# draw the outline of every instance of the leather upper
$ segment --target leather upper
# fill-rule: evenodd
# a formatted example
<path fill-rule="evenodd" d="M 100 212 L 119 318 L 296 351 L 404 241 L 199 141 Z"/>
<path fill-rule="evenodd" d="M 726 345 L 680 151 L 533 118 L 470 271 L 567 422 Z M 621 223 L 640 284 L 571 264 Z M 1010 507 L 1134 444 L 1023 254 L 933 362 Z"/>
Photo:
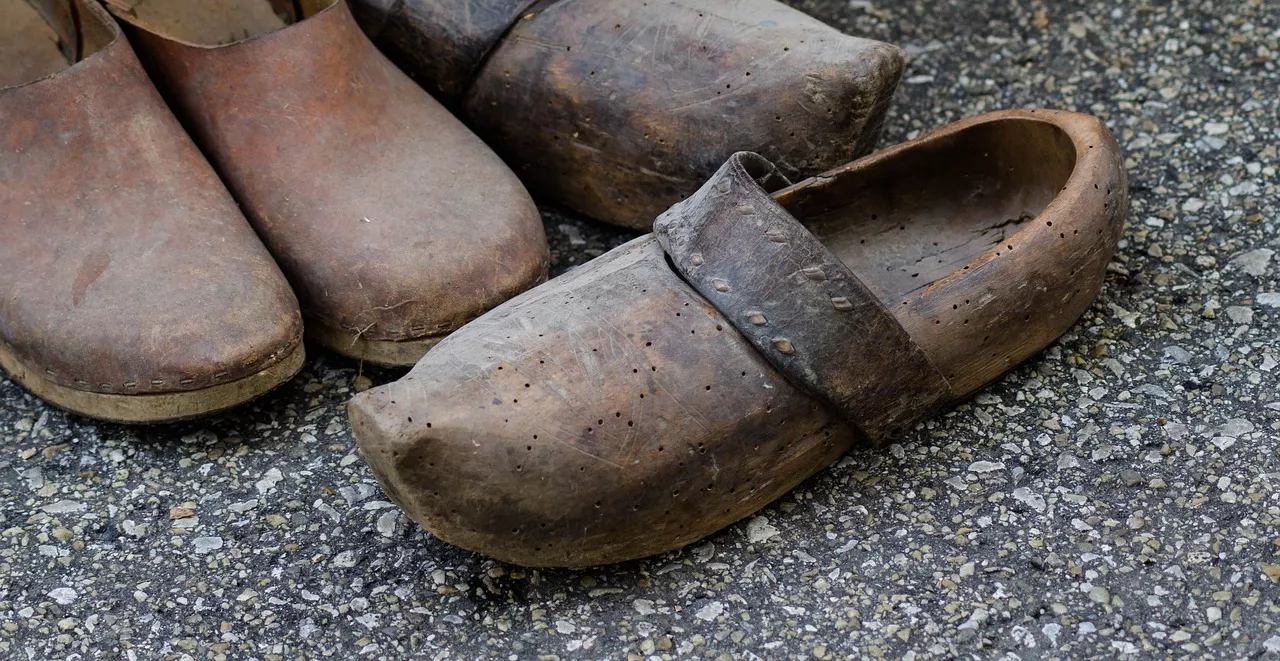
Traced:
<path fill-rule="evenodd" d="M 320 324 L 371 340 L 402 341 L 440 335 L 537 282 L 546 273 L 547 249 L 539 213 L 516 177 L 480 140 L 383 57 L 359 30 L 344 2 L 336 2 L 299 22 L 253 38 L 219 46 L 188 44 L 137 23 L 126 23 L 130 36 L 145 54 L 151 70 L 293 284 L 307 316 Z"/>
<path fill-rule="evenodd" d="M 252 375 L 292 352 L 301 342 L 301 321 L 295 298 L 281 273 L 214 172 L 165 105 L 112 20 L 92 2 L 80 5 L 82 20 L 109 34 L 108 45 L 55 75 L 0 91 L 0 220 L 0 343 L 26 366 L 58 384 L 94 393 L 141 394 L 195 390 Z"/>

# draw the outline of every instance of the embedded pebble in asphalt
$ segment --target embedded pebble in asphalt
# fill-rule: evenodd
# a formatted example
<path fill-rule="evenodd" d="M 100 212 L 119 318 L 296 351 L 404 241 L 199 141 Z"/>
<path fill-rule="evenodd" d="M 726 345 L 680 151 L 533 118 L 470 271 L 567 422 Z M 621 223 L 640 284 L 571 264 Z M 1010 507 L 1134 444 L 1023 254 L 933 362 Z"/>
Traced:
<path fill-rule="evenodd" d="M 354 450 L 342 407 L 360 376 L 379 384 L 397 376 L 317 354 L 296 382 L 239 412 L 176 427 L 130 428 L 96 424 L 51 410 L 8 381 L 0 381 L 0 658 L 383 658 L 863 658 L 1206 656 L 1240 658 L 1280 652 L 1280 238 L 1280 155 L 1280 13 L 1270 1 L 1174 3 L 970 0 L 963 2 L 809 0 L 796 5 L 846 31 L 901 44 L 912 59 L 881 144 L 892 144 L 972 113 L 1025 106 L 1076 109 L 1102 116 L 1126 150 L 1133 194 L 1128 229 L 1100 300 L 1062 340 L 1002 380 L 883 451 L 856 451 L 775 504 L 701 543 L 651 560 L 585 571 L 530 571 L 494 562 L 436 541 L 391 506 Z M 548 210 L 547 227 L 558 273 L 591 259 L 634 235 Z"/>

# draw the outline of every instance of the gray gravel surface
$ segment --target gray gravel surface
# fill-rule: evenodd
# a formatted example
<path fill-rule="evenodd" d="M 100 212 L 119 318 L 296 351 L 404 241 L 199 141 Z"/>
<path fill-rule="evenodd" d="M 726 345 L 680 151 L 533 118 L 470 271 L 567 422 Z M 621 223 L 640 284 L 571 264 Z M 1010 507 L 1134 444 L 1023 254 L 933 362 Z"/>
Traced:
<path fill-rule="evenodd" d="M 581 658 L 1110 657 L 1251 657 L 1280 655 L 1280 341 L 1280 241 L 1277 237 L 1280 7 L 1270 0 L 1178 2 L 811 0 L 796 5 L 847 31 L 900 43 L 913 58 L 883 144 L 973 113 L 1025 105 L 1075 109 L 1103 116 L 1127 151 L 1133 198 L 1129 228 L 1101 299 L 1070 333 L 1032 362 L 884 451 L 857 451 L 756 516 L 680 552 L 640 562 L 588 571 L 527 571 L 448 547 L 407 521 L 382 495 L 354 449 L 342 406 L 356 386 L 359 366 L 324 355 L 313 356 L 301 377 L 278 393 L 232 414 L 176 427 L 139 429 L 97 424 L 51 410 L 8 381 L 0 381 L 0 657 L 25 658 Z M 548 211 L 547 226 L 559 270 L 581 263 L 630 238 L 626 233 Z M 377 383 L 397 375 L 365 372 Z"/>

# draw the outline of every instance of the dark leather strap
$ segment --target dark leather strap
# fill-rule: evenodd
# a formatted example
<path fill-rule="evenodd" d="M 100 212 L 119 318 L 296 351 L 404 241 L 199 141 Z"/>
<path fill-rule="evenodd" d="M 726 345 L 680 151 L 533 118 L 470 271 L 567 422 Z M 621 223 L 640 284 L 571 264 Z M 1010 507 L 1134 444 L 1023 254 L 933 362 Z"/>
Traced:
<path fill-rule="evenodd" d="M 789 183 L 766 159 L 749 152 L 735 154 L 693 197 L 672 207 L 655 221 L 654 231 L 680 274 L 721 312 L 775 367 L 801 388 L 833 404 L 875 444 L 901 434 L 951 396 L 950 386 L 935 365 L 873 293 L 806 228 L 769 195 Z"/>

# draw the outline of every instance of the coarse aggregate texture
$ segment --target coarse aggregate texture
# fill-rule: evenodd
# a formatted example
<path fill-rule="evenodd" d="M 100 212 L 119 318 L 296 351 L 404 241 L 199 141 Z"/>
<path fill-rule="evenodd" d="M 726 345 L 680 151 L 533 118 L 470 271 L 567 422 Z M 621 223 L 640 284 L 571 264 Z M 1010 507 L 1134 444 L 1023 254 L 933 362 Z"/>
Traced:
<path fill-rule="evenodd" d="M 1032 106 L 1080 110 L 1104 117 L 1126 151 L 1133 193 L 1129 226 L 1101 297 L 1075 328 L 1042 355 L 883 451 L 858 450 L 755 516 L 686 549 L 649 560 L 584 571 L 534 571 L 507 566 L 443 544 L 406 519 L 386 500 L 355 451 L 342 406 L 356 387 L 397 377 L 317 353 L 299 378 L 271 396 L 230 414 L 179 426 L 135 428 L 98 424 L 53 410 L 0 379 L 0 658 L 629 658 L 760 658 L 1223 657 L 1280 656 L 1280 184 L 1280 72 L 1280 7 L 1270 0 L 1139 2 L 1064 0 L 808 0 L 795 5 L 848 32 L 901 44 L 912 60 L 881 144 L 891 144 L 963 116 L 996 109 Z M 597 256 L 632 235 L 548 210 L 547 227 L 559 272 Z"/>

